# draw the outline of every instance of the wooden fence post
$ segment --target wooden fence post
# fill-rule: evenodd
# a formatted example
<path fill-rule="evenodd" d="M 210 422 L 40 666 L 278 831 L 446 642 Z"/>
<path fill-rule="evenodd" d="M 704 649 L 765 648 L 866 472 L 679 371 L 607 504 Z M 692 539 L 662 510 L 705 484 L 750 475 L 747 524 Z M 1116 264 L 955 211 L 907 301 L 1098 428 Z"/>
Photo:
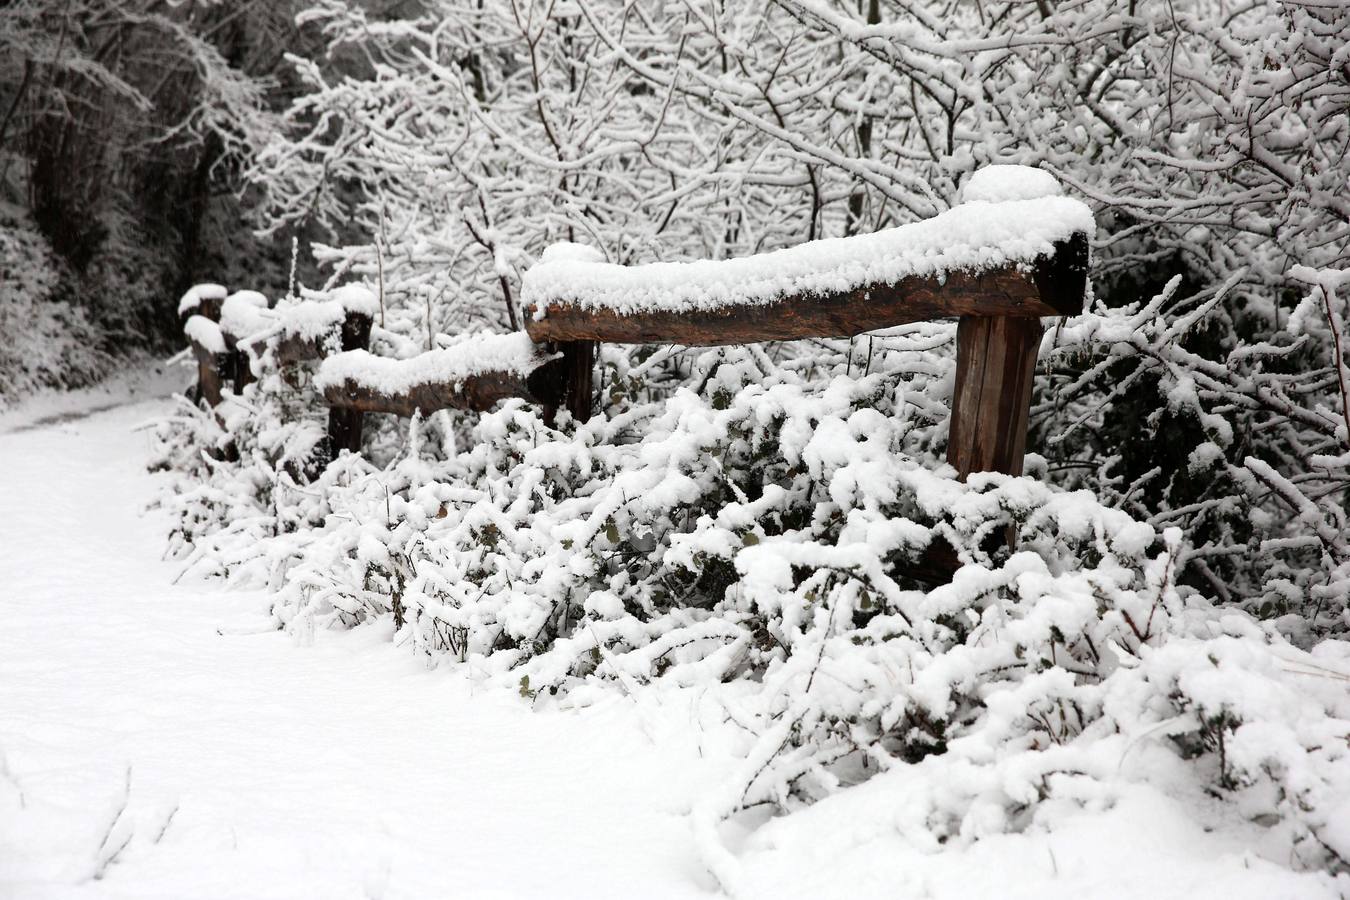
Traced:
<path fill-rule="evenodd" d="M 326 462 L 336 458 L 344 448 L 353 453 L 360 451 L 364 414 L 360 409 L 331 407 L 329 413 Z M 368 348 L 372 323 L 371 316 L 348 311 L 341 332 L 341 350 L 345 351 Z"/>
<path fill-rule="evenodd" d="M 251 372 L 250 359 L 246 351 L 241 347 L 236 346 L 230 350 L 229 359 L 230 373 L 234 388 L 235 394 L 241 393 L 244 388 L 254 380 Z"/>
<path fill-rule="evenodd" d="M 1039 316 L 1023 315 L 960 316 L 957 337 L 957 367 L 947 459 L 963 481 L 972 472 L 988 471 L 1020 476 L 1023 470 L 1034 371 L 1043 330 Z M 1056 245 L 1054 254 L 1038 261 L 1031 274 L 1039 300 L 1055 315 L 1076 315 L 1082 312 L 1089 264 L 1089 239 L 1086 233 L 1077 233 Z"/>
<path fill-rule="evenodd" d="M 984 471 L 1020 476 L 1023 467 L 1034 370 L 1043 330 L 1039 317 L 988 317 L 964 316 L 959 319 L 957 338 L 957 368 L 947 458 L 963 481 L 970 473 Z"/>
<path fill-rule="evenodd" d="M 593 394 L 593 369 L 599 342 L 591 340 L 559 340 L 546 343 L 551 353 L 561 353 L 561 359 L 556 359 L 542 367 L 529 377 L 527 383 L 531 394 L 544 404 L 543 417 L 545 423 L 552 426 L 558 409 L 564 406 L 578 422 L 587 422 L 592 414 Z"/>
<path fill-rule="evenodd" d="M 189 308 L 180 316 L 180 323 L 185 324 L 187 319 L 194 315 L 200 315 L 214 322 L 219 323 L 221 315 L 222 300 L 214 296 L 201 297 L 196 301 L 196 305 Z"/>
<path fill-rule="evenodd" d="M 222 373 L 222 357 L 199 345 L 194 340 L 191 344 L 198 366 L 198 377 L 195 403 L 204 399 L 213 408 L 221 403 Z M 188 310 L 182 318 L 184 324 L 194 315 L 198 315 L 218 325 L 221 315 L 221 300 L 213 296 L 199 298 L 196 306 Z"/>
<path fill-rule="evenodd" d="M 1039 318 L 1016 316 L 962 316 L 958 322 L 956 379 L 949 430 L 947 459 L 963 482 L 973 472 L 987 471 L 1015 475 L 1022 474 L 1034 371 L 1043 329 Z M 947 583 L 961 563 L 955 549 L 943 537 L 936 537 L 908 572 L 918 580 L 939 584 Z M 1016 531 L 1010 526 L 988 537 L 986 549 L 1015 545 Z"/>
<path fill-rule="evenodd" d="M 563 355 L 566 381 L 564 399 L 566 407 L 576 420 L 583 423 L 588 421 L 592 413 L 594 364 L 598 353 L 598 342 L 589 340 L 562 342 L 561 347 Z"/>
<path fill-rule="evenodd" d="M 193 342 L 192 347 L 198 366 L 197 401 L 205 400 L 209 406 L 213 408 L 219 405 L 222 399 L 221 391 L 222 387 L 221 362 L 222 357 Z"/>

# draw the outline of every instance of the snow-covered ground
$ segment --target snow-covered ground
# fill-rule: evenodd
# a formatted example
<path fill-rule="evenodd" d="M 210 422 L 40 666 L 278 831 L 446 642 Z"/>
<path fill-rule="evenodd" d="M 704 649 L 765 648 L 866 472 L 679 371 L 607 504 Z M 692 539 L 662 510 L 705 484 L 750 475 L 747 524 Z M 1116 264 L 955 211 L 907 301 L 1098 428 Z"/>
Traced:
<path fill-rule="evenodd" d="M 0 421 L 0 426 L 0 619 L 0 897 L 613 898 L 708 897 L 718 894 L 690 825 L 690 811 L 737 766 L 715 738 L 716 722 L 694 692 L 671 691 L 640 702 L 620 697 L 577 712 L 535 712 L 516 696 L 480 686 L 464 671 L 429 671 L 375 628 L 318 635 L 304 644 L 269 627 L 266 596 L 174 581 L 176 566 L 161 561 L 163 523 L 143 509 L 157 489 L 144 467 L 148 437 L 136 427 L 165 409 L 165 400 L 114 391 L 84 401 L 85 408 L 123 402 L 82 417 L 74 400 L 52 421 L 32 405 Z M 743 836 L 727 834 L 739 892 L 751 897 L 1058 898 L 1332 898 L 1339 892 L 1325 877 L 1296 874 L 1258 856 L 1256 830 L 1200 797 L 1132 783 L 1105 812 L 1065 812 L 1053 829 L 993 837 L 965 848 L 925 849 L 901 836 L 894 811 L 905 802 L 904 780 L 884 776 Z"/>

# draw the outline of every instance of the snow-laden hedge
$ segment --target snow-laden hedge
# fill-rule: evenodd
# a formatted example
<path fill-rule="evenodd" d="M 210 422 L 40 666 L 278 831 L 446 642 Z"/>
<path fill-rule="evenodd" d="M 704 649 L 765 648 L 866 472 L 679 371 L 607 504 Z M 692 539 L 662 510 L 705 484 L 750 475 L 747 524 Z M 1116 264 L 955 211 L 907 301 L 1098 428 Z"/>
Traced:
<path fill-rule="evenodd" d="M 1350 800 L 1350 645 L 1327 640 L 1308 653 L 1237 609 L 1223 609 L 1178 580 L 1179 561 L 1190 548 L 1179 528 L 1159 529 L 1093 497 L 1047 484 L 1044 460 L 1032 455 L 1025 478 L 980 474 L 961 484 L 940 461 L 951 381 L 951 326 L 924 324 L 884 337 L 765 351 L 755 347 L 679 353 L 604 349 L 603 412 L 582 426 L 563 417 L 555 428 L 518 400 L 482 416 L 439 413 L 428 421 L 389 420 L 371 431 L 365 456 L 343 456 L 308 484 L 302 476 L 322 435 L 322 412 L 303 371 L 271 372 L 211 413 L 189 409 L 160 427 L 164 464 L 181 473 L 165 503 L 177 522 L 171 544 L 190 570 L 273 587 L 277 623 L 303 638 L 315 629 L 394 620 L 396 641 L 439 665 L 462 665 L 537 704 L 585 704 L 608 692 L 699 690 L 724 707 L 745 759 L 743 772 L 695 813 L 708 863 L 727 886 L 736 882 L 735 859 L 718 840 L 718 822 L 760 804 L 789 809 L 879 773 L 915 772 L 898 824 L 924 841 L 967 840 L 1036 823 L 1043 807 L 1108 804 L 1124 758 L 1142 743 L 1190 760 L 1196 781 L 1229 798 L 1302 866 L 1345 869 L 1350 840 L 1341 811 Z M 963 564 L 950 584 L 931 589 L 905 576 L 939 535 L 958 549 Z M 1065 340 L 1081 355 L 1093 332 L 1123 338 L 1130 310 L 1072 323 Z M 988 551 L 1009 528 L 1017 551 Z"/>

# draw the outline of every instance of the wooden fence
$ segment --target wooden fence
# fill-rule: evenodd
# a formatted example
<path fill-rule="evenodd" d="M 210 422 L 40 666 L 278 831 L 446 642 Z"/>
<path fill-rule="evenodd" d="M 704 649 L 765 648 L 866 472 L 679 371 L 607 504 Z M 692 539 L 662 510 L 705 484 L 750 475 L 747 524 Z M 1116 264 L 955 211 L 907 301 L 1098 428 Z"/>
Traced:
<path fill-rule="evenodd" d="M 282 366 L 324 358 L 331 353 L 367 349 L 373 325 L 373 315 L 367 304 L 356 304 L 303 302 L 291 308 L 291 321 L 261 314 L 243 315 L 253 303 L 238 304 L 240 293 L 225 299 L 224 289 L 207 291 L 205 296 L 194 296 L 201 286 L 191 291 L 178 308 L 190 346 L 199 367 L 195 399 L 215 408 L 222 400 L 221 388 L 228 381 L 237 393 L 253 380 L 252 363 L 270 351 L 272 362 Z M 363 424 L 362 412 L 344 403 L 330 407 L 324 461 L 337 455 L 344 449 L 359 453 Z"/>
<path fill-rule="evenodd" d="M 363 418 L 368 412 L 407 416 L 449 408 L 485 411 L 504 398 L 522 398 L 551 411 L 566 407 L 577 420 L 589 419 L 595 402 L 593 376 L 598 346 L 601 342 L 635 344 L 721 345 L 810 338 L 840 338 L 921 320 L 958 318 L 956 376 L 947 458 L 962 479 L 978 470 L 1018 475 L 1022 472 L 1034 368 L 1043 331 L 1041 317 L 1080 314 L 1087 287 L 1088 235 L 1080 230 L 1054 243 L 1051 251 L 1031 259 L 975 271 L 948 271 L 856 286 L 836 292 L 816 292 L 741 303 L 735 298 L 708 309 L 663 310 L 598 308 L 562 293 L 540 308 L 526 308 L 527 335 L 540 348 L 539 363 L 531 369 L 475 372 L 453 378 L 416 378 L 417 359 L 386 362 L 411 368 L 397 391 L 389 391 L 353 375 L 329 380 L 323 386 L 323 400 L 330 409 L 327 454 L 360 450 Z M 277 363 L 316 359 L 333 350 L 366 350 L 371 332 L 370 312 L 350 310 L 324 334 L 254 336 L 235 332 L 226 318 L 219 342 L 192 340 L 199 364 L 199 396 L 208 403 L 219 403 L 221 382 L 229 380 L 239 389 L 250 378 L 248 361 L 271 341 Z M 929 554 L 928 568 L 946 573 L 955 567 L 954 554 L 938 548 Z M 194 318 L 220 319 L 220 306 L 201 302 Z M 206 330 L 200 324 L 185 329 L 199 337 Z"/>
<path fill-rule="evenodd" d="M 1053 252 L 1027 266 L 1009 265 L 974 273 L 960 271 L 868 285 L 837 293 L 788 296 L 771 303 L 730 304 L 709 310 L 634 312 L 586 309 L 574 303 L 554 302 L 541 311 L 528 309 L 526 330 L 535 342 L 553 342 L 564 354 L 562 393 L 574 415 L 584 420 L 590 413 L 592 360 L 598 343 L 721 345 L 812 338 L 843 338 L 893 326 L 934 319 L 958 318 L 957 370 L 948 459 L 963 479 L 973 471 L 1021 474 L 1033 372 L 1042 333 L 1041 317 L 1080 314 L 1085 296 L 1088 256 L 1088 237 L 1081 233 L 1055 245 Z"/>

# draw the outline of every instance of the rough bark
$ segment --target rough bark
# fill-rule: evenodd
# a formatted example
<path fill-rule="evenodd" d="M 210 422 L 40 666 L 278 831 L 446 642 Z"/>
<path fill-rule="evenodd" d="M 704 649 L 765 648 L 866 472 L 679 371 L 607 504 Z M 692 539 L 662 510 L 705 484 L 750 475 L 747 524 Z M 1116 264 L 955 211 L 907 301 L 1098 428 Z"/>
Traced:
<path fill-rule="evenodd" d="M 969 316 L 961 319 L 958 326 L 957 369 L 947 457 L 963 481 L 972 472 L 984 471 L 1020 475 L 1022 471 L 1034 369 L 1043 329 L 1039 319 L 1010 317 L 989 318 Z"/>

